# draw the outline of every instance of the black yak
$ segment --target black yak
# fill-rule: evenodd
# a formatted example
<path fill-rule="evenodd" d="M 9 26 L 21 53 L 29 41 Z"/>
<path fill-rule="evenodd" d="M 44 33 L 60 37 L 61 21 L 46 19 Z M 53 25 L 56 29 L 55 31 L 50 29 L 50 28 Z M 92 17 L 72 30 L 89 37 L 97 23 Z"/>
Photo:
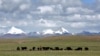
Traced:
<path fill-rule="evenodd" d="M 74 49 L 78 51 L 82 50 L 82 47 L 78 47 L 77 49 Z"/>
<path fill-rule="evenodd" d="M 27 50 L 27 47 L 21 47 L 21 50 Z"/>
<path fill-rule="evenodd" d="M 67 48 L 63 50 L 74 50 L 70 47 L 65 47 Z"/>
<path fill-rule="evenodd" d="M 87 47 L 84 48 L 86 51 L 90 49 Z"/>
<path fill-rule="evenodd" d="M 19 52 L 20 48 L 21 47 L 17 47 L 16 51 L 17 49 Z"/>

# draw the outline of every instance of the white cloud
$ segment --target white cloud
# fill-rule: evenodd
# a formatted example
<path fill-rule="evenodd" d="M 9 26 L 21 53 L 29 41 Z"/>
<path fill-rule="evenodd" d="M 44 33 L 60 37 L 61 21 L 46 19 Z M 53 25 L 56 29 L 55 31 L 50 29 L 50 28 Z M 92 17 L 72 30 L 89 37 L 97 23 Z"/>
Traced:
<path fill-rule="evenodd" d="M 93 15 L 83 15 L 83 19 L 84 18 L 86 19 L 84 20 L 93 21 L 91 22 L 100 21 L 100 14 L 97 14 Z"/>
<path fill-rule="evenodd" d="M 99 2 L 95 5 L 90 7 L 87 5 L 88 6 L 84 6 L 84 4 L 79 0 L 33 0 L 35 1 L 31 0 L 0 0 L 0 23 L 2 26 L 3 27 L 8 26 L 6 27 L 12 26 L 25 27 L 30 30 L 29 28 L 35 27 L 37 30 L 41 28 L 50 27 L 59 27 L 63 26 L 67 28 L 75 31 L 75 30 L 77 31 L 76 29 L 84 30 L 83 28 L 89 29 L 90 28 L 95 29 L 93 30 L 98 30 L 96 29 L 100 28 L 100 5 L 99 7 L 100 2 L 98 1 Z M 46 18 L 44 19 L 40 19 L 41 17 Z"/>
<path fill-rule="evenodd" d="M 67 16 L 67 20 L 72 21 L 79 21 L 83 19 L 82 16 L 83 15 L 77 14 L 73 14 L 75 15 L 71 15 Z"/>
<path fill-rule="evenodd" d="M 23 0 L 12 0 L 13 2 L 18 3 L 22 1 Z"/>
<path fill-rule="evenodd" d="M 0 32 L 1 33 L 5 33 L 5 29 L 1 29 Z"/>
<path fill-rule="evenodd" d="M 39 20 L 38 20 L 37 24 L 39 25 L 37 26 L 49 27 L 57 27 L 56 23 L 54 23 L 54 22 L 50 20 L 41 19 Z"/>
<path fill-rule="evenodd" d="M 28 19 L 32 19 L 32 15 L 28 14 L 27 17 Z"/>
<path fill-rule="evenodd" d="M 51 4 L 49 5 L 54 4 L 58 5 L 56 4 L 62 4 L 64 6 L 80 6 L 82 4 L 80 0 L 43 0 L 41 1 L 45 4 Z"/>
<path fill-rule="evenodd" d="M 13 24 L 12 22 L 7 20 L 6 23 L 10 25 Z"/>
<path fill-rule="evenodd" d="M 0 1 L 0 7 L 2 5 L 3 1 L 1 0 Z"/>
<path fill-rule="evenodd" d="M 61 2 L 63 6 L 81 6 L 82 4 L 80 0 L 60 0 L 60 2 Z"/>
<path fill-rule="evenodd" d="M 8 26 L 1 26 L 0 24 L 0 28 L 6 28 Z"/>
<path fill-rule="evenodd" d="M 79 13 L 83 14 L 87 14 L 95 12 L 94 11 L 87 8 L 79 7 L 68 7 L 66 10 L 68 14 L 78 13 L 81 14 Z"/>
<path fill-rule="evenodd" d="M 74 13 L 73 18 L 77 19 L 81 19 L 81 15 L 79 14 L 75 14 Z"/>
<path fill-rule="evenodd" d="M 100 20 L 100 15 L 99 13 L 96 17 Z"/>
<path fill-rule="evenodd" d="M 39 12 L 43 14 L 59 14 L 63 12 L 63 6 L 60 4 L 56 4 L 58 5 L 50 5 L 40 6 L 36 9 L 40 10 L 36 13 L 40 13 Z"/>
<path fill-rule="evenodd" d="M 40 10 L 40 13 L 52 13 L 54 9 L 53 10 L 53 6 L 39 6 L 41 7 L 36 8 Z"/>
<path fill-rule="evenodd" d="M 74 22 L 76 23 L 71 23 L 71 27 L 76 28 L 82 28 L 86 27 L 86 23 L 82 22 Z"/>
<path fill-rule="evenodd" d="M 66 21 L 70 21 L 79 22 L 95 22 L 100 21 L 100 15 L 98 14 L 91 15 L 89 14 L 85 15 L 79 14 L 74 14 L 66 16 L 63 20 L 66 18 L 67 18 Z"/>
<path fill-rule="evenodd" d="M 23 26 L 28 26 L 28 23 L 25 21 L 20 21 L 18 24 L 18 25 Z"/>
<path fill-rule="evenodd" d="M 22 4 L 21 6 L 20 4 L 20 8 L 19 6 L 20 10 L 22 10 L 22 11 L 27 9 L 31 6 L 28 4 Z"/>

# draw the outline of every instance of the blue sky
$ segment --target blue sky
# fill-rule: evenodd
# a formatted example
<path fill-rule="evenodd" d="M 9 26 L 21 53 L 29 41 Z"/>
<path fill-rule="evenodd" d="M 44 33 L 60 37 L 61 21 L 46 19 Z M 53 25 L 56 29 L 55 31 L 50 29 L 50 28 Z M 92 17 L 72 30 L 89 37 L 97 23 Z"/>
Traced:
<path fill-rule="evenodd" d="M 100 8 L 100 1 L 98 0 L 0 0 L 0 33 L 5 33 L 13 26 L 17 27 L 25 31 L 26 32 L 41 31 L 47 29 L 54 29 L 56 30 L 60 28 L 60 27 L 64 27 L 65 28 L 70 32 L 78 32 L 85 31 L 100 32 L 100 10 L 99 12 Z"/>
<path fill-rule="evenodd" d="M 96 2 L 96 0 L 83 0 L 81 1 L 85 4 L 92 4 Z"/>

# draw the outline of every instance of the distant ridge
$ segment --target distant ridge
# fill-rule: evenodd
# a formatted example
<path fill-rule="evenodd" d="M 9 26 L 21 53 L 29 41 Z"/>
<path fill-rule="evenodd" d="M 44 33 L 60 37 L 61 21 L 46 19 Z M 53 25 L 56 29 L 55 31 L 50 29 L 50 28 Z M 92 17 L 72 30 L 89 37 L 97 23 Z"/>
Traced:
<path fill-rule="evenodd" d="M 13 26 L 13 27 L 10 28 L 6 34 L 2 34 L 4 33 L 0 34 L 0 38 L 16 38 L 29 37 L 43 37 L 47 36 L 45 37 L 50 36 L 54 36 L 67 35 L 100 35 L 100 32 L 95 32 L 83 31 L 79 33 L 69 33 L 69 32 L 66 28 L 62 27 L 60 27 L 60 28 L 55 30 L 53 29 L 46 29 L 40 32 L 39 31 L 33 32 L 31 32 L 27 33 L 22 30 L 18 28 Z"/>

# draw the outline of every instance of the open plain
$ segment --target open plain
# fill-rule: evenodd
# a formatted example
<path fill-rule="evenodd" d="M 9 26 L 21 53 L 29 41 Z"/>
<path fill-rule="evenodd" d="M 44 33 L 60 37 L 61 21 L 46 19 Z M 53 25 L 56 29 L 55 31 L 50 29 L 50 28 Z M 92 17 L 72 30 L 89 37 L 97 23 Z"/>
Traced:
<path fill-rule="evenodd" d="M 0 56 L 100 56 L 100 36 L 54 36 L 50 37 L 46 37 L 42 38 L 44 37 L 38 38 L 17 38 L 7 39 L 1 38 L 0 41 Z M 30 49 L 34 46 L 37 47 L 41 46 L 56 47 L 56 46 L 59 47 L 63 48 L 67 47 L 71 47 L 74 49 L 69 51 L 68 50 L 54 51 L 50 50 L 46 51 L 37 51 L 39 50 L 33 51 L 28 51 L 30 50 L 22 51 L 23 50 L 17 51 L 16 48 L 19 47 L 28 47 L 26 48 Z M 83 50 L 79 51 L 81 50 L 78 51 L 74 50 L 78 47 L 87 47 L 90 49 L 87 51 Z"/>

